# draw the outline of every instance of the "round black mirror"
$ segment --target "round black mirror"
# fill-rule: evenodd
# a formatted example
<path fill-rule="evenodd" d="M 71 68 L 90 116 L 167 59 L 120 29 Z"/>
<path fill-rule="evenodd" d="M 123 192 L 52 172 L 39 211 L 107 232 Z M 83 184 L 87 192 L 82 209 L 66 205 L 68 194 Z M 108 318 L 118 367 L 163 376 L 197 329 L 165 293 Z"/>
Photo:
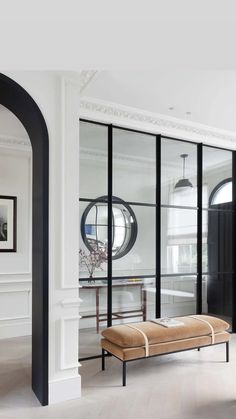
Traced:
<path fill-rule="evenodd" d="M 117 259 L 126 255 L 131 249 L 136 241 L 137 233 L 137 221 L 133 209 L 121 199 L 113 196 L 112 211 L 112 260 Z M 101 249 L 107 249 L 108 223 L 108 196 L 101 196 L 87 206 L 82 216 L 81 223 L 81 235 L 86 246 L 90 252 Z"/>

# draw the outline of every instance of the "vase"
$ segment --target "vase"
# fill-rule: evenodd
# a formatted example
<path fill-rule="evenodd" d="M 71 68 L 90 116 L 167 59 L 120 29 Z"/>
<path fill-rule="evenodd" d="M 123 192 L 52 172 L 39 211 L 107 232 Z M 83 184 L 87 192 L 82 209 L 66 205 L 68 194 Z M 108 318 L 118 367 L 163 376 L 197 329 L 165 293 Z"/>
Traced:
<path fill-rule="evenodd" d="M 92 274 L 89 275 L 88 283 L 90 284 L 95 283 L 95 279 L 94 281 Z"/>

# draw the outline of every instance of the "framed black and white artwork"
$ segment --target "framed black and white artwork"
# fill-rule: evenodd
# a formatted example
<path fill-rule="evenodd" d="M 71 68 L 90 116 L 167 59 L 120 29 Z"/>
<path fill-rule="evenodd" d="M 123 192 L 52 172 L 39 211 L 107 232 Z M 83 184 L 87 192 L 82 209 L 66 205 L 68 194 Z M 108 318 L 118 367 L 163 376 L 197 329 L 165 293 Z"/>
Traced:
<path fill-rule="evenodd" d="M 17 198 L 13 196 L 4 196 L 0 195 L 0 252 L 16 252 L 16 242 L 17 220 Z"/>

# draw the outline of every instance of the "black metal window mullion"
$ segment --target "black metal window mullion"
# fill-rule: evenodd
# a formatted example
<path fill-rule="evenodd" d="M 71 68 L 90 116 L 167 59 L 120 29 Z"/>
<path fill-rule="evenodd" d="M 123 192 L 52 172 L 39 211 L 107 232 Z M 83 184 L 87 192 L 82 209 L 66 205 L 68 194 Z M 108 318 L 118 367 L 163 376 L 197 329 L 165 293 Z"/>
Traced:
<path fill-rule="evenodd" d="M 233 211 L 234 211 L 233 215 L 232 242 L 232 258 L 233 262 L 232 287 L 232 332 L 234 333 L 236 330 L 236 276 L 236 259 L 235 255 L 236 249 L 236 151 L 232 151 L 232 186 L 233 187 L 232 191 Z"/>
<path fill-rule="evenodd" d="M 112 212 L 112 247 L 113 249 L 115 234 L 115 220 L 113 212 L 113 209 Z"/>
<path fill-rule="evenodd" d="M 156 139 L 156 221 L 156 228 L 155 226 L 156 233 L 156 239 L 155 243 L 156 243 L 155 249 L 156 267 L 156 299 L 155 304 L 156 302 L 155 312 L 156 318 L 161 317 L 161 226 L 161 169 L 161 136 L 157 134 Z"/>
<path fill-rule="evenodd" d="M 203 148 L 201 142 L 197 146 L 197 208 L 198 206 L 197 213 L 197 301 L 196 308 L 197 314 L 202 314 L 202 180 L 203 176 L 202 172 L 203 168 L 202 159 L 202 150 Z"/>
<path fill-rule="evenodd" d="M 97 222 L 98 218 L 98 208 L 96 204 L 95 207 L 95 217 L 96 233 L 96 237 L 97 249 L 98 251 L 98 230 L 97 232 L 98 220 Z"/>
<path fill-rule="evenodd" d="M 112 235 L 113 237 L 112 230 L 112 221 L 113 215 L 112 206 L 113 184 L 113 143 L 113 134 L 112 125 L 109 125 L 108 128 L 108 237 L 107 260 L 107 275 L 108 279 L 107 284 L 107 327 L 110 327 L 112 324 Z"/>

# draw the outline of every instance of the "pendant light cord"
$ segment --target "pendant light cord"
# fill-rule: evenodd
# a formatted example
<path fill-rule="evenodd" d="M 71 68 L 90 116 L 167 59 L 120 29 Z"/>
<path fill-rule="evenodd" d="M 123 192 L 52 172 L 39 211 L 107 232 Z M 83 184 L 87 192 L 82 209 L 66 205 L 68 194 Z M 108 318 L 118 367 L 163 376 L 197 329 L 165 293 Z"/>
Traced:
<path fill-rule="evenodd" d="M 185 179 L 185 171 L 186 163 L 186 159 L 188 156 L 188 154 L 181 154 L 180 156 L 183 160 L 183 179 Z"/>

